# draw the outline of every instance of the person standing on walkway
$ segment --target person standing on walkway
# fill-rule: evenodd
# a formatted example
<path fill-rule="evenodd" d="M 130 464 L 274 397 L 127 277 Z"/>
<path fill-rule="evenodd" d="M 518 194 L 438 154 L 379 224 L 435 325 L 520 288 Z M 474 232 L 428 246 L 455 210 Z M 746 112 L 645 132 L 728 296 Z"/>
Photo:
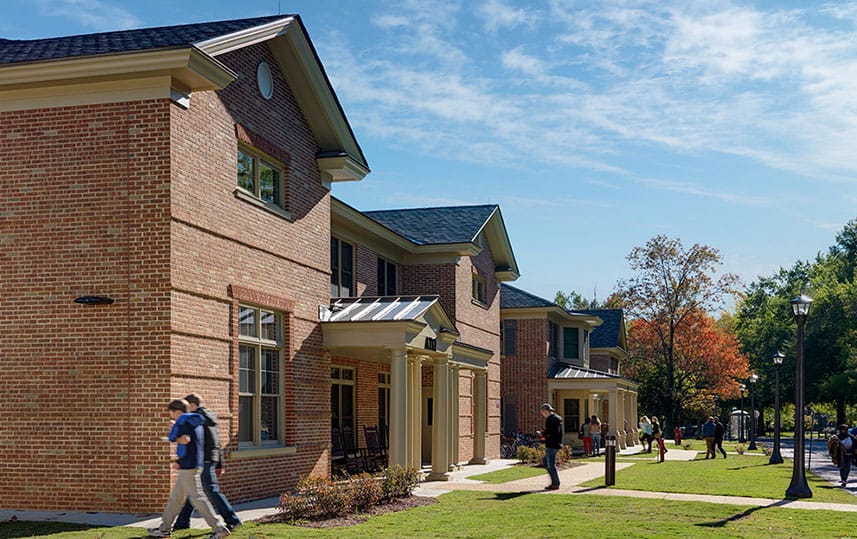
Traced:
<path fill-rule="evenodd" d="M 648 447 L 643 451 L 647 453 L 652 453 L 652 442 L 653 438 L 652 433 L 652 424 L 647 416 L 641 416 L 639 423 L 639 428 L 642 429 L 642 434 L 641 438 L 644 444 L 648 443 Z"/>
<path fill-rule="evenodd" d="M 551 404 L 545 403 L 540 406 L 540 413 L 545 419 L 545 430 L 537 433 L 544 439 L 545 447 L 545 455 L 543 459 L 543 463 L 547 470 L 551 481 L 550 485 L 546 486 L 544 490 L 558 490 L 560 486 L 560 481 L 556 465 L 557 452 L 561 449 L 563 438 L 562 418 L 557 414 Z"/>
<path fill-rule="evenodd" d="M 724 425 L 720 422 L 718 417 L 715 417 L 715 427 L 714 442 L 715 450 L 721 453 L 724 459 L 727 457 L 726 453 L 722 446 L 723 440 L 725 433 L 725 429 Z M 716 451 L 714 454 L 716 459 Z"/>
<path fill-rule="evenodd" d="M 714 421 L 714 417 L 709 417 L 705 424 L 702 427 L 702 435 L 706 445 L 706 454 L 705 459 L 716 458 L 714 445 L 716 426 Z"/>
<path fill-rule="evenodd" d="M 204 463 L 204 419 L 200 414 L 188 413 L 188 402 L 183 399 L 175 399 L 169 403 L 167 408 L 174 423 L 167 440 L 177 443 L 174 467 L 179 471 L 162 515 L 162 521 L 159 527 L 147 529 L 149 537 L 171 537 L 172 525 L 187 499 L 197 509 L 213 531 L 210 539 L 222 539 L 231 533 L 217 516 L 202 487 L 201 474 Z"/>
<path fill-rule="evenodd" d="M 655 415 L 651 417 L 652 427 L 652 435 L 654 440 L 658 447 L 657 456 L 658 462 L 664 462 L 664 456 L 667 451 L 664 445 L 663 436 L 662 430 L 658 419 Z"/>
<path fill-rule="evenodd" d="M 232 530 L 240 526 L 242 522 L 220 489 L 218 478 L 223 472 L 223 458 L 218 427 L 218 419 L 215 413 L 202 405 L 201 397 L 194 392 L 184 397 L 189 406 L 189 411 L 201 415 L 204 419 L 204 465 L 201 478 L 204 491 L 212 505 L 225 521 L 228 528 Z M 175 523 L 174 529 L 189 529 L 193 505 L 187 500 Z"/>
<path fill-rule="evenodd" d="M 590 424 L 589 428 L 592 439 L 594 455 L 596 456 L 600 456 L 601 438 L 601 423 L 597 415 L 592 415 L 590 419 Z"/>
<path fill-rule="evenodd" d="M 584 422 L 580 428 L 580 435 L 583 442 L 583 446 L 584 456 L 592 455 L 592 438 L 589 431 L 590 421 L 591 421 L 589 417 L 586 417 Z"/>
<path fill-rule="evenodd" d="M 828 443 L 828 448 L 834 464 L 839 468 L 840 474 L 840 486 L 845 488 L 850 473 L 852 462 L 857 445 L 857 438 L 849 433 L 847 424 L 841 424 L 838 428 L 837 434 L 831 437 Z"/>

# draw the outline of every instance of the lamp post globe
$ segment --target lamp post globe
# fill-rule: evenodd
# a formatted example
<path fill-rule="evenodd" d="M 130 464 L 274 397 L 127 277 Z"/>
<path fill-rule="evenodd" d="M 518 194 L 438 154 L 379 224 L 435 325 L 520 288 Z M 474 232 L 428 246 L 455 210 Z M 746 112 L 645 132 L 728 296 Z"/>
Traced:
<path fill-rule="evenodd" d="M 774 434 L 774 445 L 769 464 L 780 464 L 784 462 L 780 451 L 780 430 L 781 420 L 780 397 L 780 370 L 785 356 L 779 351 L 772 356 L 772 360 L 775 367 L 775 411 Z"/>
<path fill-rule="evenodd" d="M 790 301 L 797 326 L 796 368 L 795 383 L 795 418 L 794 441 L 794 453 L 793 470 L 791 482 L 786 491 L 786 498 L 812 498 L 812 492 L 809 487 L 806 479 L 804 466 L 805 458 L 805 448 L 804 444 L 805 428 L 803 413 L 805 408 L 804 351 L 804 327 L 813 300 L 802 294 Z"/>
<path fill-rule="evenodd" d="M 748 446 L 748 450 L 756 450 L 757 448 L 755 441 L 756 421 L 756 416 L 754 396 L 754 392 L 755 386 L 759 378 L 756 373 L 750 375 L 749 379 L 750 385 L 751 408 L 750 417 L 750 423 L 749 434 L 750 442 Z"/>

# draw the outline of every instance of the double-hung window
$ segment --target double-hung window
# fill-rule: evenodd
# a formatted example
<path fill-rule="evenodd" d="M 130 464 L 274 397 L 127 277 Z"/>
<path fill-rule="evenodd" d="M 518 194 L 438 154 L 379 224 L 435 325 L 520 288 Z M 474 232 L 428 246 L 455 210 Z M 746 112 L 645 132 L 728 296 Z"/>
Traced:
<path fill-rule="evenodd" d="M 377 279 L 378 285 L 377 290 L 378 296 L 393 296 L 397 294 L 397 265 L 378 256 L 377 263 Z"/>
<path fill-rule="evenodd" d="M 333 237 L 331 239 L 331 297 L 351 297 L 354 289 L 353 285 L 354 277 L 354 250 L 353 245 Z"/>
<path fill-rule="evenodd" d="M 239 446 L 246 447 L 270 445 L 279 445 L 283 443 L 283 407 L 284 400 L 282 374 L 283 340 L 283 318 L 281 314 L 272 311 L 250 306 L 240 305 L 239 310 L 239 412 L 238 416 L 239 428 L 238 436 Z"/>
<path fill-rule="evenodd" d="M 477 273 L 473 273 L 472 278 L 472 299 L 484 305 L 488 304 L 487 303 L 486 279 Z"/>
<path fill-rule="evenodd" d="M 284 183 L 284 169 L 271 160 L 264 157 L 259 153 L 245 146 L 240 146 L 238 150 L 237 167 L 237 183 L 239 187 L 249 194 L 267 204 L 271 204 L 285 209 L 286 205 Z"/>
<path fill-rule="evenodd" d="M 331 366 L 331 415 L 332 427 L 337 428 L 345 435 L 355 436 L 355 369 L 347 367 Z"/>
<path fill-rule="evenodd" d="M 579 332 L 578 328 L 570 327 L 563 327 L 563 359 L 580 359 L 579 350 Z"/>

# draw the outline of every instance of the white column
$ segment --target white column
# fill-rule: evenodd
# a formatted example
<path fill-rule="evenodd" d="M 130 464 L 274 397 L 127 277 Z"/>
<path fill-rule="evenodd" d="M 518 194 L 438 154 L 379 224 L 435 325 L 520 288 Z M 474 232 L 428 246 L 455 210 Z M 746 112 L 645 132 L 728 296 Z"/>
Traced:
<path fill-rule="evenodd" d="M 410 459 L 410 447 L 408 443 L 409 402 L 408 395 L 408 376 L 407 353 L 404 349 L 393 349 L 391 353 L 390 410 L 389 455 L 389 464 L 402 466 L 407 469 Z"/>
<path fill-rule="evenodd" d="M 422 382 L 421 359 L 417 357 L 413 357 L 408 360 L 409 382 L 409 416 L 407 429 L 409 449 L 408 458 L 408 468 L 413 468 L 420 470 L 422 466 Z"/>
<path fill-rule="evenodd" d="M 617 414 L 616 427 L 618 435 L 617 440 L 618 447 L 621 449 L 627 449 L 627 436 L 624 427 L 624 420 L 626 416 L 625 411 L 625 399 L 626 395 L 624 390 L 620 389 L 617 392 L 618 403 L 617 401 Z"/>
<path fill-rule="evenodd" d="M 427 480 L 438 481 L 445 481 L 449 479 L 448 473 L 449 459 L 449 399 L 450 391 L 448 362 L 446 358 L 434 360 L 433 377 L 433 395 L 432 458 L 432 470 Z"/>
<path fill-rule="evenodd" d="M 485 452 L 486 418 L 487 372 L 481 370 L 475 372 L 473 386 L 474 412 L 473 437 L 473 457 L 469 464 L 486 464 Z"/>
<path fill-rule="evenodd" d="M 450 429 L 449 444 L 449 471 L 453 471 L 457 468 L 459 461 L 460 429 L 460 418 L 459 403 L 460 393 L 459 378 L 460 376 L 459 367 L 455 366 L 450 366 L 450 384 L 449 393 L 450 397 L 449 414 L 450 419 L 449 422 Z"/>

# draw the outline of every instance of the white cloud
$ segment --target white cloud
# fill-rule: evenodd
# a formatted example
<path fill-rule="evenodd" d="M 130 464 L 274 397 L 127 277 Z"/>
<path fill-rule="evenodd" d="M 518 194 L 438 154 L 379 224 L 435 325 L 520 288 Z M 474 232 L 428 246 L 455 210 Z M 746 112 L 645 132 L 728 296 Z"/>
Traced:
<path fill-rule="evenodd" d="M 386 29 L 407 26 L 411 24 L 411 22 L 409 18 L 403 16 L 389 15 L 381 15 L 373 18 L 372 22 L 375 26 Z"/>
<path fill-rule="evenodd" d="M 511 7 L 501 0 L 488 0 L 476 9 L 477 15 L 484 20 L 484 26 L 487 31 L 494 32 L 502 28 L 514 28 L 518 26 L 533 26 L 536 21 L 536 15 L 529 9 Z"/>
<path fill-rule="evenodd" d="M 34 0 L 41 15 L 69 18 L 77 23 L 95 30 L 121 30 L 138 27 L 142 23 L 134 14 L 118 6 L 113 5 L 109 2 L 101 0 Z"/>

